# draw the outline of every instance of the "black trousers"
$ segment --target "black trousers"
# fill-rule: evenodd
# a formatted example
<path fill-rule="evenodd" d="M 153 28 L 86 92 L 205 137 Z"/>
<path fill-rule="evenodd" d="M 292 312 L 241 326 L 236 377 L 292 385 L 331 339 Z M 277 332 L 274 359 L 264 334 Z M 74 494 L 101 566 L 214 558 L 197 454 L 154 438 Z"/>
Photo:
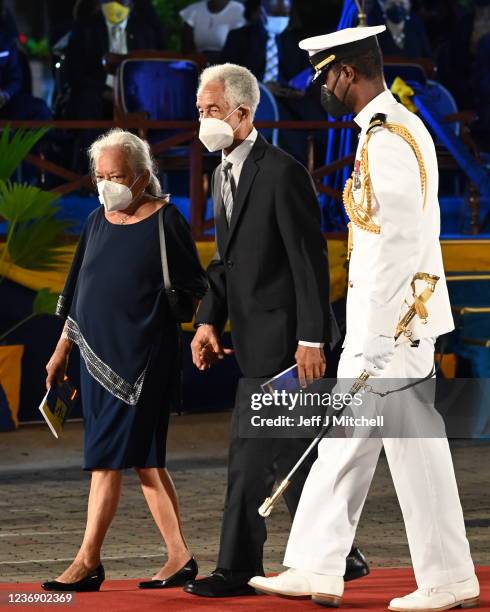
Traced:
<path fill-rule="evenodd" d="M 241 389 L 239 384 L 231 426 L 228 466 L 228 482 L 222 526 L 218 567 L 250 575 L 264 575 L 263 560 L 263 547 L 267 537 L 266 522 L 258 513 L 258 509 L 266 497 L 270 496 L 275 482 L 283 479 L 298 460 L 312 440 L 278 438 L 274 439 L 248 438 L 239 437 L 239 427 L 240 419 L 250 417 L 250 405 Z M 294 518 L 305 480 L 318 454 L 314 451 L 298 471 L 284 494 L 284 498 L 290 514 Z"/>

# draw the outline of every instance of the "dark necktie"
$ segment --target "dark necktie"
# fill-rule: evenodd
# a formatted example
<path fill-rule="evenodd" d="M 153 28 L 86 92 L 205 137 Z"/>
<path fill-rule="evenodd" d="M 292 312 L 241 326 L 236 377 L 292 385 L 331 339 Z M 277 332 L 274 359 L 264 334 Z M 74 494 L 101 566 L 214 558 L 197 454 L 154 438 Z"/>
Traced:
<path fill-rule="evenodd" d="M 230 162 L 225 160 L 222 165 L 222 186 L 221 191 L 226 218 L 229 226 L 233 209 L 236 188 L 232 172 L 232 168 L 233 164 Z"/>
<path fill-rule="evenodd" d="M 264 83 L 271 82 L 277 82 L 279 75 L 279 61 L 278 48 L 276 40 L 276 35 L 272 33 L 269 33 L 266 48 L 266 66 L 263 81 Z"/>

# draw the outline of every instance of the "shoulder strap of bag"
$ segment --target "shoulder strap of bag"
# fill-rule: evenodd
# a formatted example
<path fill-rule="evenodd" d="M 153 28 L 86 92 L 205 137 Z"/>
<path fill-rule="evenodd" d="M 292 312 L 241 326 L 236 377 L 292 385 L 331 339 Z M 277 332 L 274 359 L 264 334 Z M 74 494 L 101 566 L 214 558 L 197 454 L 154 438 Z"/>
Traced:
<path fill-rule="evenodd" d="M 172 288 L 169 272 L 167 254 L 165 234 L 164 227 L 164 213 L 169 203 L 163 205 L 158 214 L 159 236 L 160 248 L 160 252 L 163 275 L 165 289 L 168 290 Z"/>

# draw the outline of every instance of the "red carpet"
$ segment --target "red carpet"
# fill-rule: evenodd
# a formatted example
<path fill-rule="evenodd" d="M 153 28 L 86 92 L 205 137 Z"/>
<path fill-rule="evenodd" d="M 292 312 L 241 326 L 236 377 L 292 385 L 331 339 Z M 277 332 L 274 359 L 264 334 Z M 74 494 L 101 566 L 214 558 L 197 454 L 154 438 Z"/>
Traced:
<path fill-rule="evenodd" d="M 43 592 L 38 583 L 0 584 L 0 608 L 26 612 L 34 609 L 47 610 L 90 611 L 100 610 L 107 612 L 147 611 L 164 612 L 183 612 L 203 610 L 218 612 L 236 611 L 263 612 L 315 611 L 325 609 L 308 601 L 294 601 L 268 596 L 245 597 L 224 599 L 207 599 L 185 594 L 181 589 L 173 589 L 150 592 L 137 589 L 137 580 L 112 580 L 104 583 L 99 593 L 77 593 L 75 604 L 67 607 L 63 605 L 6 605 L 6 594 L 10 592 Z M 403 568 L 395 569 L 376 569 L 367 577 L 348 584 L 341 607 L 341 611 L 385 611 L 391 598 L 405 594 L 415 589 L 414 577 L 411 570 Z M 481 588 L 480 611 L 490 612 L 490 567 L 480 567 L 477 571 Z"/>

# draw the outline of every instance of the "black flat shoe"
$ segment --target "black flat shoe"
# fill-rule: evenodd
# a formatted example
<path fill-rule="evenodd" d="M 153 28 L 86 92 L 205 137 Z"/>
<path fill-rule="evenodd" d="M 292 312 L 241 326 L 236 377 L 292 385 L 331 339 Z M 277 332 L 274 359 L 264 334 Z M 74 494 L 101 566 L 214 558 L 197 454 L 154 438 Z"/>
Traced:
<path fill-rule="evenodd" d="M 195 579 L 198 573 L 198 566 L 193 556 L 180 570 L 168 578 L 160 580 L 159 579 L 141 582 L 138 585 L 140 589 L 159 589 L 175 587 L 180 587 Z"/>
<path fill-rule="evenodd" d="M 346 571 L 344 577 L 345 582 L 357 579 L 367 575 L 370 573 L 369 566 L 365 557 L 361 551 L 354 546 L 346 559 Z"/>
<path fill-rule="evenodd" d="M 220 568 L 217 568 L 210 576 L 197 580 L 193 580 L 184 586 L 184 591 L 191 594 L 203 597 L 217 598 L 222 597 L 233 597 L 257 595 L 256 591 L 248 585 L 248 581 L 252 577 L 249 573 L 237 572 Z"/>
<path fill-rule="evenodd" d="M 47 591 L 61 591 L 86 592 L 99 591 L 101 585 L 105 578 L 105 572 L 102 564 L 101 564 L 87 576 L 81 580 L 71 583 L 65 583 L 54 580 L 42 583 L 42 588 Z"/>

